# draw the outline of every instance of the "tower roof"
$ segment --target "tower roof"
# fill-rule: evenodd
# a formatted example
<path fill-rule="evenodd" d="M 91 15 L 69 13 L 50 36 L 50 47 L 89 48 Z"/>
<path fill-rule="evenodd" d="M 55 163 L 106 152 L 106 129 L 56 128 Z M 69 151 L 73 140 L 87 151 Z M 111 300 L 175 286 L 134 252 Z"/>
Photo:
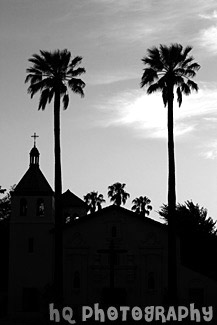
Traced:
<path fill-rule="evenodd" d="M 36 137 L 39 137 L 34 133 L 33 137 L 34 139 L 34 145 L 30 152 L 30 164 L 29 168 L 20 181 L 16 187 L 14 191 L 14 195 L 29 195 L 27 196 L 36 195 L 52 195 L 53 191 L 45 177 L 41 171 L 39 167 L 39 157 L 40 153 L 36 147 Z"/>
<path fill-rule="evenodd" d="M 31 156 L 39 157 L 39 155 L 40 155 L 38 150 L 35 146 L 31 149 L 30 153 L 30 157 Z"/>
<path fill-rule="evenodd" d="M 14 191 L 14 195 L 29 195 L 27 196 L 36 195 L 52 195 L 53 191 L 51 187 L 43 174 L 38 166 L 30 165 L 29 169 L 27 171 L 22 178 L 16 187 Z"/>
<path fill-rule="evenodd" d="M 64 207 L 75 206 L 82 206 L 82 207 L 86 206 L 85 202 L 74 194 L 68 189 L 67 191 L 62 194 L 62 204 Z"/>

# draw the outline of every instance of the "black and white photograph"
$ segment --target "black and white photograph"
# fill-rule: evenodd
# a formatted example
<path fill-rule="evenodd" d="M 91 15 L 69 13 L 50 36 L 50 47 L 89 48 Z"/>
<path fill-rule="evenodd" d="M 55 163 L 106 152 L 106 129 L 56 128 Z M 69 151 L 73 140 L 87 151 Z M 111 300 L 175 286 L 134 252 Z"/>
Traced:
<path fill-rule="evenodd" d="M 119 325 L 154 324 L 217 324 L 217 73 L 217 0 L 0 0 L 0 93 L 1 105 L 0 131 L 1 160 L 0 195 L 0 325 L 56 325 L 69 324 L 86 325 L 115 324 Z"/>

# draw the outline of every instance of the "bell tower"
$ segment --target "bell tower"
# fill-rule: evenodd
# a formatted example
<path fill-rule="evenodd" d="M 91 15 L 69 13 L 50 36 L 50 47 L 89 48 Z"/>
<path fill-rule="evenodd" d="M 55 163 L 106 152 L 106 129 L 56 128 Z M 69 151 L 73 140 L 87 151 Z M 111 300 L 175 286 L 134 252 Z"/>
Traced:
<path fill-rule="evenodd" d="M 39 167 L 39 152 L 36 146 L 36 138 L 38 137 L 34 132 L 34 145 L 30 152 L 30 163 L 28 169 L 14 190 L 12 197 L 12 208 L 10 224 L 10 245 L 9 268 L 9 286 L 8 303 L 9 315 L 16 315 L 38 314 L 42 308 L 41 304 L 42 296 L 46 286 L 52 283 L 53 277 L 53 246 L 54 242 L 52 229 L 54 228 L 54 195 L 53 191 Z"/>
<path fill-rule="evenodd" d="M 35 135 L 37 134 L 35 132 L 33 136 L 30 136 L 34 138 L 34 147 L 31 149 L 30 154 L 30 166 L 38 166 L 39 168 L 39 154 L 40 156 L 38 149 L 36 147 L 36 138 L 40 136 Z"/>

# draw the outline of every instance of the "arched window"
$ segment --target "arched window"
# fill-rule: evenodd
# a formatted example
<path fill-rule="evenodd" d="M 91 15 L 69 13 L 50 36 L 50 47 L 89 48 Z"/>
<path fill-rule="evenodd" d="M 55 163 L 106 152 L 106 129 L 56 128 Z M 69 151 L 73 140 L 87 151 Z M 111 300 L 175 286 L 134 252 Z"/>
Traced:
<path fill-rule="evenodd" d="M 21 198 L 20 201 L 20 216 L 26 216 L 27 214 L 27 200 L 25 198 Z"/>
<path fill-rule="evenodd" d="M 73 285 L 74 290 L 75 289 L 79 289 L 80 287 L 80 275 L 78 271 L 76 271 L 74 272 Z"/>
<path fill-rule="evenodd" d="M 37 204 L 36 211 L 37 216 L 44 216 L 44 200 L 40 198 L 37 200 Z"/>
<path fill-rule="evenodd" d="M 69 223 L 71 221 L 71 217 L 69 212 L 65 212 L 64 215 L 64 221 L 65 223 Z"/>

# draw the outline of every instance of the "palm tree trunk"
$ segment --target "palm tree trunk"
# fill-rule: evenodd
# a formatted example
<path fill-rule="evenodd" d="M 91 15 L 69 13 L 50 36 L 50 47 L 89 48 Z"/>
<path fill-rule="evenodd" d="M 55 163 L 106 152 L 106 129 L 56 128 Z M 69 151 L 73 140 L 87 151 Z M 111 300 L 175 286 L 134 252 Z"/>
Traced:
<path fill-rule="evenodd" d="M 60 93 L 58 88 L 55 92 L 54 107 L 54 142 L 55 146 L 54 150 L 55 154 L 55 253 L 54 272 L 54 276 L 55 298 L 57 303 L 61 304 L 63 297 L 63 259 L 62 226 L 61 199 L 62 189 L 61 168 L 60 133 Z"/>
<path fill-rule="evenodd" d="M 119 192 L 117 195 L 117 201 L 116 199 L 117 205 L 118 206 L 120 207 L 122 202 L 121 194 Z"/>
<path fill-rule="evenodd" d="M 177 259 L 176 236 L 175 228 L 176 220 L 175 218 L 176 202 L 175 173 L 175 165 L 174 148 L 173 115 L 173 86 L 169 86 L 168 111 L 168 170 L 169 168 L 168 175 L 168 286 L 169 304 L 177 304 Z"/>

